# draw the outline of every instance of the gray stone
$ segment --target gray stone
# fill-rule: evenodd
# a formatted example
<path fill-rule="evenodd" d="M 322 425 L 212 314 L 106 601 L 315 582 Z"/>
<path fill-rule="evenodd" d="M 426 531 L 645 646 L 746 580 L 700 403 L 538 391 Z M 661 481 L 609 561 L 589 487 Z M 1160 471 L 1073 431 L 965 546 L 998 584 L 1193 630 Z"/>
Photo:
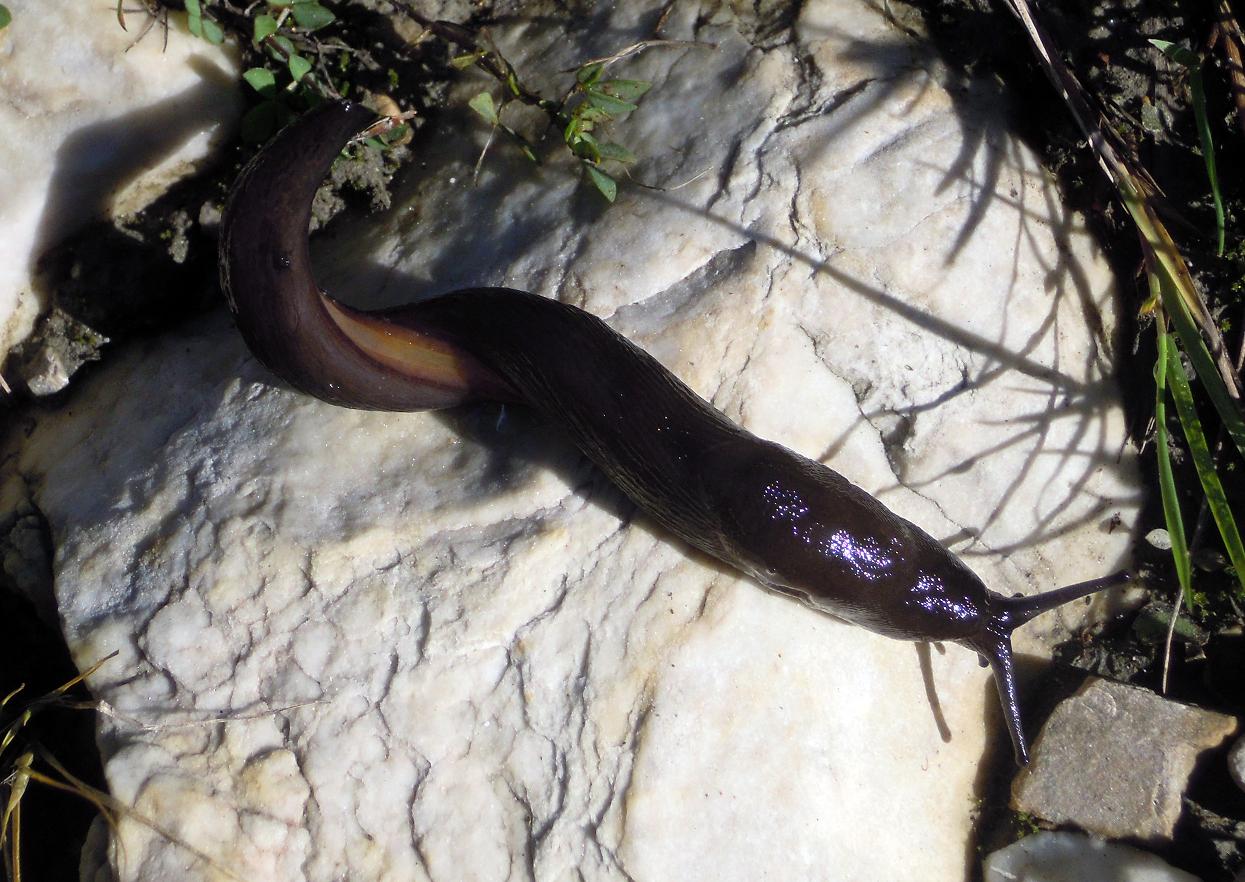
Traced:
<path fill-rule="evenodd" d="M 59 308 L 55 307 L 38 323 L 35 333 L 18 348 L 15 354 L 18 365 L 16 375 L 32 395 L 39 397 L 55 394 L 67 386 L 72 375 L 86 362 L 99 360 L 101 348 L 108 342 L 107 338 Z"/>
<path fill-rule="evenodd" d="M 1234 717 L 1171 701 L 1138 687 L 1092 678 L 1073 696 L 1057 706 L 1034 745 L 1032 762 L 1013 782 L 1012 807 L 1057 824 L 1072 824 L 1107 838 L 1132 838 L 1144 841 L 1169 839 L 1182 810 L 1182 795 L 1199 754 L 1219 746 L 1239 728 Z"/>

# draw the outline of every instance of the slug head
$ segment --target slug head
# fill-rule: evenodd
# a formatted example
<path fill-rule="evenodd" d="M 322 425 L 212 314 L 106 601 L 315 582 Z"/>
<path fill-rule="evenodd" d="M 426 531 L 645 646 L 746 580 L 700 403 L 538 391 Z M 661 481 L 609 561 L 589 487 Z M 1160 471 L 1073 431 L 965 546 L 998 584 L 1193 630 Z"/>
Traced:
<path fill-rule="evenodd" d="M 987 616 L 978 635 L 959 642 L 980 654 L 983 664 L 991 667 L 1000 698 L 1003 714 L 1012 741 L 1017 765 L 1027 765 L 1029 757 L 1019 703 L 1010 634 L 1018 627 L 1038 615 L 1071 601 L 1127 582 L 1130 577 L 1126 572 L 1113 575 L 1068 586 L 1038 595 L 1006 597 L 992 592 L 987 593 Z"/>

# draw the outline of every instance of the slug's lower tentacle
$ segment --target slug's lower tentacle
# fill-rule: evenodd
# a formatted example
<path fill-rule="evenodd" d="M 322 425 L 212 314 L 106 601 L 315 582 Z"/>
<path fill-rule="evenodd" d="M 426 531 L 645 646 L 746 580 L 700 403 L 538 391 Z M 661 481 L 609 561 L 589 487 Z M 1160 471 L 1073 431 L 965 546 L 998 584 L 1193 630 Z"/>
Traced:
<path fill-rule="evenodd" d="M 312 197 L 342 146 L 374 119 L 370 110 L 340 101 L 310 112 L 278 135 L 240 175 L 223 216 L 220 255 L 222 285 L 244 338 L 258 359 L 296 388 L 335 404 L 366 409 L 418 410 L 483 399 L 524 402 L 564 427 L 571 440 L 655 521 L 690 544 L 740 569 L 767 587 L 889 637 L 927 641 L 952 640 L 982 654 L 993 670 L 1018 763 L 1028 760 L 1009 637 L 1014 628 L 1040 612 L 1118 582 L 1116 577 L 1027 598 L 1006 598 L 987 590 L 977 576 L 929 535 L 832 470 L 736 426 L 642 350 L 582 310 L 528 293 L 502 288 L 467 289 L 395 309 L 366 313 L 337 302 L 320 290 L 312 274 L 307 236 Z"/>

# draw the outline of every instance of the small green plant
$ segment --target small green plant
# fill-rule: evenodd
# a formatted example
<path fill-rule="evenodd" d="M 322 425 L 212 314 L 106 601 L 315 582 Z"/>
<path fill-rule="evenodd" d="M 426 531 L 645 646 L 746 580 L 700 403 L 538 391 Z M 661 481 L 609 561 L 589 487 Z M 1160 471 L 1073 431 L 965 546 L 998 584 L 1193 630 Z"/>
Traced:
<path fill-rule="evenodd" d="M 635 162 L 636 158 L 629 149 L 615 142 L 601 142 L 594 133 L 597 128 L 611 122 L 618 116 L 637 109 L 636 101 L 650 89 L 652 83 L 630 79 L 605 79 L 604 74 L 611 59 L 588 62 L 575 70 L 575 84 L 559 103 L 540 98 L 523 87 L 511 66 L 491 46 L 458 56 L 452 62 L 457 69 L 465 69 L 482 62 L 493 62 L 508 92 L 499 107 L 489 92 L 480 92 L 469 101 L 471 108 L 493 127 L 506 133 L 517 143 L 525 156 L 534 162 L 539 161 L 531 144 L 501 120 L 501 112 L 510 101 L 518 101 L 538 106 L 549 115 L 551 123 L 559 127 L 565 145 L 580 162 L 586 177 L 608 201 L 614 202 L 617 192 L 617 180 L 602 167 L 607 161 L 624 165 Z"/>
<path fill-rule="evenodd" d="M 243 74 L 244 80 L 261 96 L 261 101 L 246 114 L 240 126 L 243 139 L 253 143 L 262 143 L 301 111 L 313 106 L 326 96 L 340 97 L 325 70 L 318 78 L 314 72 L 322 54 L 323 46 L 310 35 L 336 21 L 335 14 L 316 0 L 265 0 L 260 13 L 249 22 L 251 49 L 265 59 L 266 64 L 249 67 Z M 224 41 L 227 32 L 209 11 L 213 0 L 184 0 L 188 28 L 192 34 L 218 46 Z M 124 20 L 118 5 L 118 16 L 124 28 Z M 245 38 L 240 34 L 234 33 L 241 43 Z"/>
<path fill-rule="evenodd" d="M 333 11 L 317 0 L 256 0 L 244 8 L 222 0 L 183 0 L 189 31 L 214 45 L 231 36 L 241 46 L 247 66 L 242 77 L 259 98 L 240 123 L 243 140 L 260 144 L 302 112 L 328 99 L 340 99 L 357 87 L 347 78 L 350 71 L 384 72 L 389 90 L 397 90 L 400 78 L 396 69 L 378 64 L 371 51 L 345 44 L 339 39 L 321 39 L 316 33 L 338 21 Z M 493 129 L 480 161 L 492 143 L 492 133 L 500 132 L 509 137 L 532 162 L 539 161 L 533 145 L 503 120 L 506 107 L 516 101 L 541 109 L 558 129 L 566 148 L 578 160 L 585 179 L 611 203 L 618 193 L 617 169 L 637 161 L 633 152 L 622 144 L 601 138 L 601 128 L 633 110 L 652 84 L 641 80 L 606 77 L 610 65 L 653 46 L 709 46 L 705 44 L 658 40 L 642 41 L 606 58 L 589 61 L 577 68 L 570 88 L 559 101 L 543 97 L 530 90 L 487 35 L 449 22 L 430 20 L 400 0 L 391 3 L 426 28 L 427 32 L 456 47 L 461 52 L 450 61 L 458 71 L 477 67 L 501 82 L 503 92 L 498 100 L 488 90 L 477 93 L 468 104 Z M 362 142 L 371 148 L 386 149 L 409 138 L 409 126 L 397 125 Z M 153 0 L 143 0 L 150 17 L 159 14 Z M 125 28 L 124 12 L 118 0 L 118 19 Z M 395 111 L 394 122 L 407 115 Z"/>
<path fill-rule="evenodd" d="M 205 40 L 214 45 L 220 45 L 224 39 L 224 33 L 220 25 L 212 18 L 204 14 L 203 4 L 204 0 L 185 0 L 185 6 L 188 18 L 188 28 L 192 34 Z"/>
<path fill-rule="evenodd" d="M 1 30 L 8 26 L 12 20 L 12 16 L 10 11 L 4 4 L 0 4 L 0 30 Z"/>
<path fill-rule="evenodd" d="M 1028 836 L 1039 832 L 1043 829 L 1037 817 L 1026 812 L 1014 810 L 1012 814 L 1012 824 L 1016 840 L 1022 839 Z"/>

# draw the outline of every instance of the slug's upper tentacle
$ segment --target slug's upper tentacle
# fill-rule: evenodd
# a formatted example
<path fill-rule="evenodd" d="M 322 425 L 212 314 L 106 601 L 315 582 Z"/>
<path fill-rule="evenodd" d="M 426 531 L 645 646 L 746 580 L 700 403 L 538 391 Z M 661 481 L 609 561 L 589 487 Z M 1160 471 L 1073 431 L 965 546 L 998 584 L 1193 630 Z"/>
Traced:
<path fill-rule="evenodd" d="M 236 182 L 223 218 L 220 254 L 222 284 L 246 342 L 260 360 L 294 387 L 335 404 L 366 409 L 412 410 L 447 406 L 471 399 L 521 400 L 563 426 L 572 441 L 651 518 L 692 545 L 738 568 L 776 591 L 892 638 L 955 641 L 980 653 L 992 668 L 1018 763 L 1028 760 L 1010 641 L 1011 630 L 1042 611 L 1120 582 L 1116 576 L 1028 598 L 1007 598 L 987 590 L 974 573 L 933 538 L 827 467 L 741 429 L 688 388 L 656 360 L 587 312 L 530 293 L 501 288 L 469 289 L 387 311 L 361 312 L 322 294 L 312 275 L 307 236 L 312 197 L 340 148 L 374 116 L 357 104 L 326 104 L 292 124 L 261 151 Z"/>

